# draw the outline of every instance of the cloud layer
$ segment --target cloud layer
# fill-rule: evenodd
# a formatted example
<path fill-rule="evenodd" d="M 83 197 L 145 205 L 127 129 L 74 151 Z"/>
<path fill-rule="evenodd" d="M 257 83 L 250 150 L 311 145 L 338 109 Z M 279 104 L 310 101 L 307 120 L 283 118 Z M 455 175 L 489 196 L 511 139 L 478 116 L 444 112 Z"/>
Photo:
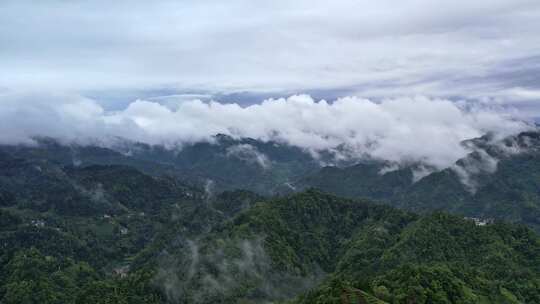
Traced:
<path fill-rule="evenodd" d="M 257 2 L 244 0 L 218 1 L 107 1 L 101 0 L 84 2 L 60 1 L 3 0 L 0 4 L 0 88 L 23 88 L 70 90 L 74 91 L 139 90 L 168 87 L 181 90 L 306 92 L 310 90 L 335 90 L 361 96 L 382 97 L 410 95 L 481 97 L 522 100 L 538 102 L 540 66 L 540 2 L 536 0 L 479 0 L 433 1 L 429 0 L 381 1 L 346 0 L 342 1 L 284 0 Z"/>
<path fill-rule="evenodd" d="M 173 106 L 145 100 L 136 100 L 120 111 L 105 111 L 96 101 L 86 98 L 64 95 L 6 94 L 0 96 L 0 144 L 30 143 L 33 136 L 48 136 L 81 143 L 96 142 L 111 144 L 117 136 L 135 141 L 172 146 L 201 141 L 211 141 L 213 135 L 221 133 L 237 137 L 250 137 L 266 141 L 272 140 L 300 147 L 313 152 L 322 151 L 339 151 L 338 155 L 348 158 L 372 157 L 398 163 L 418 162 L 438 168 L 446 168 L 470 151 L 461 145 L 461 141 L 493 132 L 502 136 L 518 132 L 529 127 L 525 123 L 510 118 L 481 104 L 461 103 L 443 99 L 432 99 L 424 97 L 387 99 L 380 102 L 354 97 L 348 97 L 329 102 L 323 100 L 317 101 L 307 95 L 296 95 L 286 98 L 265 100 L 261 103 L 243 107 L 236 104 L 225 104 L 195 100 L 184 101 Z M 253 156 L 253 151 L 244 149 L 230 153 Z"/>

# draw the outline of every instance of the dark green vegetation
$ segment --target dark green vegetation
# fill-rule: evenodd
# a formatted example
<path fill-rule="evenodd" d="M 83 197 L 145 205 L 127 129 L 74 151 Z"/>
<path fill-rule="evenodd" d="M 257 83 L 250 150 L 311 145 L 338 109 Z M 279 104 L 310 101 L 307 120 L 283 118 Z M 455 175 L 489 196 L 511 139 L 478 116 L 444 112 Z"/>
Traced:
<path fill-rule="evenodd" d="M 0 152 L 0 303 L 360 303 L 540 303 L 540 237 L 530 228 L 539 229 L 540 163 L 536 133 L 526 133 L 494 146 L 487 137 L 464 143 L 481 149 L 456 164 L 457 168 L 435 172 L 413 183 L 419 165 L 413 165 L 383 174 L 378 173 L 387 164 L 371 161 L 344 168 L 328 167 L 316 173 L 317 163 L 303 152 L 281 145 L 217 136 L 217 144 L 202 143 L 186 147 L 180 154 L 158 147 L 126 144 L 114 150 L 90 146 L 66 146 L 45 139 L 35 147 L 1 147 Z M 234 190 L 244 184 L 260 193 L 286 192 L 283 183 L 298 179 L 294 185 L 300 189 L 312 186 L 350 198 L 342 198 L 311 189 L 278 197 L 264 197 L 250 191 Z M 478 225 L 463 216 L 497 219 L 492 223 Z M 360 197 L 389 202 L 398 209 Z M 497 159 L 496 172 L 490 165 Z M 508 222 L 523 222 L 529 227 Z"/>
<path fill-rule="evenodd" d="M 414 170 L 419 170 L 417 166 L 413 165 L 382 174 L 379 172 L 389 164 L 372 161 L 345 168 L 327 167 L 296 182 L 295 186 L 301 189 L 312 187 L 341 196 L 355 198 L 361 197 L 379 200 L 400 208 L 416 212 L 426 212 L 441 210 L 470 217 L 491 218 L 524 223 L 540 232 L 540 133 L 529 132 L 500 141 L 494 141 L 488 136 L 463 143 L 477 149 L 468 156 L 458 161 L 454 167 L 431 173 L 413 184 Z"/>
<path fill-rule="evenodd" d="M 234 139 L 225 135 L 216 135 L 211 142 L 200 142 L 177 147 L 152 146 L 140 143 L 125 142 L 118 140 L 109 148 L 93 145 L 63 144 L 48 138 L 38 138 L 35 146 L 0 146 L 0 150 L 18 157 L 32 160 L 51 161 L 58 164 L 73 166 L 104 165 L 123 165 L 132 167 L 150 175 L 156 176 L 169 175 L 181 180 L 185 183 L 197 185 L 201 187 L 208 186 L 213 190 L 220 192 L 226 190 L 244 189 L 267 195 L 275 194 L 288 187 L 284 185 L 293 181 L 308 173 L 320 168 L 319 163 L 308 153 L 298 148 L 275 142 L 263 142 L 252 139 Z"/>
<path fill-rule="evenodd" d="M 87 167 L 66 167 L 44 160 L 27 160 L 3 154 L 0 163 L 0 182 L 3 201 L 0 210 L 0 303 L 162 303 L 166 296 L 155 282 L 157 267 L 136 269 L 140 260 L 147 264 L 153 261 L 161 261 L 159 257 L 146 254 L 154 247 L 164 247 L 164 241 L 169 241 L 167 232 L 173 233 L 177 236 L 196 236 L 204 234 L 214 225 L 249 207 L 260 196 L 244 191 L 225 192 L 212 198 L 200 190 L 183 184 L 172 178 L 158 178 L 149 176 L 129 167 L 92 165 Z"/>
<path fill-rule="evenodd" d="M 339 303 L 343 291 L 352 288 L 368 292 L 382 300 L 393 303 L 538 303 L 540 278 L 538 263 L 539 243 L 538 236 L 526 228 L 497 224 L 481 227 L 458 217 L 438 213 L 420 219 L 408 225 L 396 235 L 380 227 L 374 227 L 355 236 L 338 263 L 336 271 L 328 281 L 317 289 L 301 297 L 297 303 Z"/>

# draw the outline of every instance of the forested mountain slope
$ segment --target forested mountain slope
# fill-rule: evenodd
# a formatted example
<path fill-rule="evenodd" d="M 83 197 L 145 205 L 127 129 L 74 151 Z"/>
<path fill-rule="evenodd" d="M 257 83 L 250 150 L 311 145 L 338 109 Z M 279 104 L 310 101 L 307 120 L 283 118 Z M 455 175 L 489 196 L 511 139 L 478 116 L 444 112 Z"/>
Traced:
<path fill-rule="evenodd" d="M 387 172 L 383 170 L 387 164 L 379 162 L 365 162 L 346 168 L 327 167 L 294 183 L 300 189 L 314 187 L 330 193 L 348 197 L 364 197 L 380 200 L 397 207 L 417 212 L 441 210 L 472 217 L 503 219 L 508 221 L 525 223 L 536 230 L 540 230 L 540 133 L 529 132 L 494 142 L 488 136 L 463 143 L 477 149 L 465 158 L 458 160 L 453 167 L 431 173 L 413 183 L 414 171 L 419 169 L 415 165 Z"/>
<path fill-rule="evenodd" d="M 169 233 L 170 241 L 164 242 L 166 255 L 157 255 L 155 263 L 140 267 L 158 267 L 157 281 L 164 288 L 168 301 L 192 303 L 261 303 L 267 301 L 284 301 L 301 293 L 295 301 L 299 303 L 347 303 L 354 298 L 401 303 L 531 303 L 539 300 L 540 274 L 540 238 L 528 228 L 501 223 L 479 226 L 471 220 L 441 213 L 421 217 L 394 209 L 362 201 L 342 199 L 315 191 L 310 191 L 260 203 L 198 237 L 184 239 Z"/>
<path fill-rule="evenodd" d="M 364 159 L 351 166 L 345 166 L 346 162 L 337 162 L 340 166 L 319 167 L 325 163 L 332 162 L 332 155 L 320 154 L 318 160 L 306 151 L 283 144 L 246 139 L 236 139 L 223 135 L 216 135 L 213 142 L 203 142 L 177 147 L 153 146 L 119 140 L 109 148 L 92 145 L 62 144 L 51 139 L 39 139 L 36 146 L 0 146 L 4 158 L 20 159 L 21 163 L 8 170 L 24 172 L 28 176 L 35 174 L 33 180 L 38 188 L 53 183 L 51 179 L 57 180 L 58 193 L 69 193 L 71 177 L 54 171 L 54 165 L 76 168 L 94 165 L 116 165 L 132 167 L 158 178 L 180 181 L 184 184 L 204 188 L 207 192 L 218 193 L 224 190 L 246 189 L 265 195 L 285 194 L 304 190 L 312 187 L 341 196 L 353 198 L 369 198 L 404 209 L 419 212 L 442 210 L 471 217 L 500 219 L 524 223 L 538 230 L 540 214 L 540 136 L 538 132 L 526 132 L 500 140 L 490 135 L 462 142 L 471 152 L 468 156 L 457 161 L 454 166 L 441 170 L 426 167 L 420 163 L 398 165 L 373 159 Z M 0 189 L 0 204 L 6 204 L 13 199 L 14 193 Z M 59 208 L 67 208 L 69 198 L 77 196 L 76 191 L 57 203 Z M 35 200 L 30 204 L 47 206 L 48 197 Z M 30 190 L 22 189 L 17 195 L 31 196 Z M 9 178 L 8 184 L 15 188 L 17 178 Z M 117 206 L 105 206 L 110 209 Z"/>
<path fill-rule="evenodd" d="M 416 165 L 380 174 L 386 164 L 370 161 L 343 168 L 324 168 L 321 175 L 308 174 L 305 180 L 318 181 L 318 187 L 352 197 L 372 197 L 380 200 L 342 198 L 311 189 L 276 197 L 264 197 L 246 190 L 220 192 L 206 184 L 186 181 L 186 175 L 168 173 L 182 170 L 169 164 L 147 171 L 142 164 L 154 164 L 149 161 L 106 149 L 90 152 L 82 163 L 74 164 L 65 146 L 3 147 L 0 152 L 0 303 L 378 303 L 540 303 L 540 240 L 538 234 L 523 226 L 506 223 L 499 220 L 520 221 L 534 228 L 537 223 L 538 158 L 535 133 L 521 135 L 506 146 L 493 147 L 485 137 L 469 144 L 485 147 L 455 164 L 469 174 L 454 168 L 432 173 L 413 183 Z M 470 170 L 473 164 L 489 164 L 496 158 L 497 170 Z M 494 222 L 480 223 L 463 216 L 494 217 Z M 281 164 L 303 164 L 305 160 L 285 159 Z M 259 187 L 270 187 L 275 181 L 263 180 Z M 456 215 L 430 211 L 438 209 L 450 211 Z M 212 144 L 204 144 L 206 150 L 218 149 Z M 213 166 L 224 157 L 222 150 Z M 421 211 L 418 215 L 401 209 Z M 385 206 L 381 201 L 400 207 Z M 242 159 L 249 167 L 255 164 Z"/>
<path fill-rule="evenodd" d="M 14 158 L 6 154 L 1 154 L 0 167 L 0 188 L 2 195 L 0 210 L 0 303 L 157 303 L 164 297 L 152 283 L 155 275 L 152 269 L 130 273 L 134 258 L 158 238 L 159 233 L 167 227 L 175 227 L 176 233 L 200 235 L 216 224 L 250 206 L 252 200 L 258 200 L 259 196 L 245 191 L 227 192 L 214 196 L 170 178 L 153 177 L 126 166 L 91 165 L 87 167 L 62 166 L 46 160 Z M 129 271 L 129 277 L 121 280 Z"/>
<path fill-rule="evenodd" d="M 320 163 L 308 153 L 299 148 L 276 142 L 264 142 L 248 138 L 234 139 L 228 136 L 218 134 L 209 142 L 200 142 L 178 146 L 149 145 L 117 139 L 110 140 L 112 143 L 79 144 L 73 143 L 62 143 L 50 138 L 36 138 L 36 145 L 0 145 L 0 151 L 12 156 L 37 161 L 47 161 L 63 165 L 79 166 L 98 165 L 123 165 L 132 167 L 154 176 L 170 175 L 180 179 L 185 183 L 210 187 L 216 191 L 243 189 L 254 191 L 263 194 L 276 194 L 289 183 L 314 170 L 320 168 Z"/>

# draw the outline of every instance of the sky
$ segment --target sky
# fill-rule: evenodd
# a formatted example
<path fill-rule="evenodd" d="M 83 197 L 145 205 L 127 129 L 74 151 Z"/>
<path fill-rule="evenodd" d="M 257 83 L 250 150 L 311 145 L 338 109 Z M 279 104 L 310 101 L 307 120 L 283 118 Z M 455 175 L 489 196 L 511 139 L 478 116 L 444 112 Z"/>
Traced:
<path fill-rule="evenodd" d="M 540 0 L 475 0 L 435 1 L 431 0 L 375 1 L 352 0 L 332 1 L 306 0 L 230 1 L 131 1 L 1 0 L 0 8 L 0 129 L 3 133 L 2 142 L 23 142 L 36 133 L 67 138 L 121 136 L 144 141 L 183 142 L 206 139 L 216 131 L 265 138 L 278 132 L 284 141 L 311 148 L 329 147 L 343 141 L 360 147 L 376 138 L 379 142 L 401 132 L 433 133 L 391 157 L 405 157 L 426 142 L 436 142 L 442 134 L 447 134 L 452 148 L 461 140 L 490 131 L 517 131 L 515 119 L 537 119 L 540 112 Z M 430 107 L 452 108 L 454 121 L 446 121 L 445 113 L 431 112 Z M 372 108 L 383 113 L 379 121 L 371 120 Z M 327 119 L 347 122 L 336 127 Z M 196 113 L 188 112 L 197 107 L 205 109 Z M 363 134 L 350 142 L 351 134 Z M 393 145 L 406 147 L 401 140 Z M 299 100 L 303 100 L 303 110 L 299 110 Z"/>
<path fill-rule="evenodd" d="M 129 1 L 1 0 L 0 5 L 0 85 L 5 89 L 67 90 L 100 96 L 125 94 L 129 97 L 145 96 L 144 92 L 206 92 L 226 94 L 242 92 L 257 92 L 276 94 L 315 92 L 324 95 L 361 95 L 365 97 L 383 97 L 414 94 L 476 98 L 486 97 L 517 100 L 537 100 L 540 96 L 540 36 L 540 2 L 536 0 L 478 0 L 434 1 L 430 0 L 378 1 L 346 0 L 329 2 L 316 0 L 228 1 Z"/>

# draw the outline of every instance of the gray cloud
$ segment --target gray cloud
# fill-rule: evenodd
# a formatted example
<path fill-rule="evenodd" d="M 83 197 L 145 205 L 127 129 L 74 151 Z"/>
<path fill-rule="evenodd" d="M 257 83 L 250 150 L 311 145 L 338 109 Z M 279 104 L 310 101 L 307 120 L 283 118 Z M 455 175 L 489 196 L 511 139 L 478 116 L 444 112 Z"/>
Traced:
<path fill-rule="evenodd" d="M 500 96 L 519 99 L 514 88 L 528 87 L 538 70 L 523 65 L 517 70 L 507 63 L 540 56 L 540 3 L 535 0 L 491 0 L 442 2 L 425 0 L 395 1 L 290 1 L 280 0 L 268 2 L 236 0 L 230 1 L 95 1 L 87 2 L 6 0 L 0 3 L 0 87 L 73 90 L 152 90 L 156 88 L 194 89 L 220 92 L 249 91 L 301 92 L 344 88 L 359 96 L 381 97 L 411 95 L 452 96 Z M 472 86 L 468 79 L 476 80 Z"/>
<path fill-rule="evenodd" d="M 509 117 L 528 118 L 540 116 L 540 87 L 536 81 L 540 72 L 540 2 L 532 0 L 429 1 L 425 0 L 393 1 L 286 1 L 256 2 L 244 0 L 220 1 L 94 1 L 88 2 L 7 0 L 0 3 L 0 143 L 30 143 L 32 136 L 41 135 L 86 142 L 90 140 L 106 142 L 117 136 L 143 142 L 176 145 L 209 139 L 216 133 L 281 141 L 312 151 L 331 150 L 346 158 L 368 155 L 393 162 L 420 162 L 431 168 L 446 167 L 467 153 L 460 141 L 492 131 L 507 135 L 526 127 Z M 296 95 L 306 92 L 316 97 Z M 321 97 L 334 102 L 317 101 Z M 229 102 L 224 105 L 210 100 Z M 56 94 L 31 93 L 44 91 Z"/>

